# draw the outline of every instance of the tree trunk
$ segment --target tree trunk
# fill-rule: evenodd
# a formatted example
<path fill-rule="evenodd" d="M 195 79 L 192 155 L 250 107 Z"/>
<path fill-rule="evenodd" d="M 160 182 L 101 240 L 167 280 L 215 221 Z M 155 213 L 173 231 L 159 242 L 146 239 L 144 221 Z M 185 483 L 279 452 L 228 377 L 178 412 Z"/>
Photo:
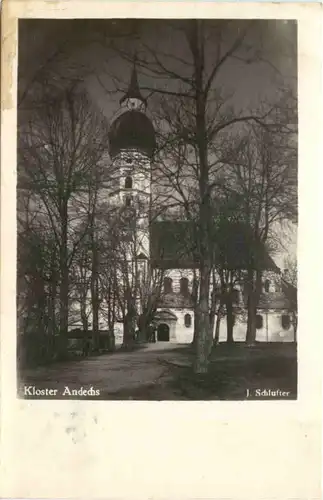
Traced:
<path fill-rule="evenodd" d="M 197 339 L 199 327 L 198 326 L 198 310 L 197 306 L 198 302 L 198 280 L 194 276 L 192 291 L 192 297 L 194 316 L 193 335 L 192 346 L 196 346 Z"/>
<path fill-rule="evenodd" d="M 293 312 L 292 314 L 293 320 L 294 339 L 295 344 L 297 341 L 297 322 L 298 324 L 297 317 L 297 313 Z"/>
<path fill-rule="evenodd" d="M 205 60 L 203 23 L 199 20 L 194 20 L 190 25 L 188 33 L 188 39 L 193 61 L 195 100 L 195 135 L 199 166 L 199 188 L 198 233 L 197 237 L 198 245 L 200 277 L 200 291 L 197 309 L 198 319 L 198 329 L 196 343 L 194 370 L 197 374 L 207 373 L 208 368 L 209 355 L 212 347 L 212 333 L 210 328 L 209 307 L 210 280 L 211 268 L 210 251 L 209 246 L 211 230 L 211 221 L 208 154 L 208 136 L 206 122 L 206 95 L 204 85 L 204 80 Z"/>
<path fill-rule="evenodd" d="M 55 336 L 57 332 L 56 315 L 56 308 L 57 288 L 58 284 L 56 266 L 57 264 L 56 259 L 57 255 L 53 253 L 51 261 L 51 279 L 49 287 L 48 308 L 49 326 L 50 350 L 49 355 L 52 359 L 54 355 L 54 344 Z"/>
<path fill-rule="evenodd" d="M 61 270 L 60 296 L 60 333 L 59 344 L 58 349 L 60 357 L 64 356 L 67 348 L 68 324 L 68 314 L 69 292 L 69 282 L 68 269 L 65 263 Z"/>
<path fill-rule="evenodd" d="M 226 301 L 227 325 L 227 343 L 231 345 L 234 341 L 233 334 L 233 312 L 232 301 L 229 297 Z"/>
<path fill-rule="evenodd" d="M 255 274 L 253 269 L 248 269 L 248 299 L 247 303 L 248 313 L 247 330 L 246 341 L 247 345 L 254 345 L 256 341 L 256 319 L 257 311 L 261 289 L 261 279 L 262 275 L 261 271 L 256 270 L 256 277 L 253 275 Z"/>
<path fill-rule="evenodd" d="M 99 347 L 99 310 L 100 306 L 98 297 L 98 293 L 97 280 L 98 279 L 92 279 L 93 282 L 91 286 L 91 291 L 92 313 L 92 323 L 93 347 L 96 351 Z"/>
<path fill-rule="evenodd" d="M 65 263 L 61 266 L 61 272 L 60 295 L 60 334 L 65 337 L 67 337 L 68 329 L 68 316 L 69 282 L 68 269 Z"/>
<path fill-rule="evenodd" d="M 121 345 L 125 348 L 130 348 L 134 343 L 134 334 L 135 330 L 133 324 L 133 319 L 127 314 L 124 319 L 123 326 L 124 324 L 123 340 L 123 344 Z"/>
<path fill-rule="evenodd" d="M 99 350 L 99 311 L 100 307 L 99 294 L 99 287 L 98 264 L 98 251 L 96 237 L 94 232 L 94 228 L 92 226 L 91 231 L 92 259 L 91 289 L 92 320 L 93 350 Z"/>
<path fill-rule="evenodd" d="M 218 310 L 215 329 L 215 334 L 213 344 L 216 345 L 219 343 L 220 329 L 221 322 L 222 316 L 222 307 L 224 306 L 220 305 Z"/>
<path fill-rule="evenodd" d="M 142 342 L 148 342 L 150 334 L 149 327 L 150 321 L 150 317 L 149 313 L 148 315 L 143 312 L 139 317 L 138 320 L 139 340 Z"/>
<path fill-rule="evenodd" d="M 213 268 L 212 279 L 212 292 L 211 297 L 210 318 L 210 327 L 212 338 L 212 342 L 213 344 L 214 336 L 215 319 L 217 306 L 218 299 L 216 282 L 215 277 L 215 271 Z"/>
<path fill-rule="evenodd" d="M 109 277 L 108 302 L 108 324 L 109 330 L 110 332 L 114 332 L 114 328 L 116 317 L 116 291 L 115 293 L 116 285 L 116 277 L 115 272 L 114 270 L 113 276 Z"/>
<path fill-rule="evenodd" d="M 212 344 L 214 339 L 214 334 L 215 322 L 216 312 L 214 311 L 212 311 L 210 315 L 210 329 L 212 337 Z"/>
<path fill-rule="evenodd" d="M 58 355 L 60 358 L 64 357 L 67 351 L 68 339 L 68 317 L 69 295 L 69 279 L 68 256 L 68 218 L 67 203 L 62 200 L 61 215 L 61 225 L 62 231 L 61 235 L 60 256 L 60 291 L 59 295 L 60 307 L 59 321 L 60 335 L 58 349 Z"/>
<path fill-rule="evenodd" d="M 196 343 L 196 357 L 194 367 L 194 372 L 197 374 L 207 373 L 209 360 L 209 356 L 212 346 L 212 338 L 213 336 L 210 328 L 209 311 L 209 300 L 210 278 L 210 267 L 206 265 L 201 269 L 200 290 L 200 296 L 197 308 L 198 316 L 198 333 Z"/>
<path fill-rule="evenodd" d="M 135 331 L 136 317 L 136 310 L 133 304 L 132 303 L 128 304 L 128 310 L 124 317 L 124 321 L 123 322 L 124 326 L 123 339 L 123 347 L 126 348 L 133 346 L 134 342 Z"/>
<path fill-rule="evenodd" d="M 197 305 L 194 309 L 194 320 L 193 331 L 193 335 L 192 346 L 196 348 L 198 335 L 199 329 L 199 311 Z"/>
<path fill-rule="evenodd" d="M 252 293 L 248 296 L 247 307 L 248 317 L 247 324 L 247 328 L 246 341 L 247 345 L 252 345 L 255 343 L 256 333 L 256 309 L 254 303 L 254 294 Z"/>
<path fill-rule="evenodd" d="M 51 337 L 55 335 L 57 330 L 56 319 L 56 302 L 57 286 L 56 279 L 52 279 L 52 281 L 50 285 L 49 295 L 49 311 L 50 331 Z"/>
<path fill-rule="evenodd" d="M 86 308 L 86 297 L 82 297 L 82 299 L 80 305 L 80 312 L 82 324 L 82 327 L 84 332 L 88 332 L 89 327 L 88 322 L 88 318 Z"/>
<path fill-rule="evenodd" d="M 34 333 L 36 333 L 35 340 L 38 338 L 38 352 L 39 362 L 47 362 L 48 344 L 48 320 L 47 297 L 45 285 L 45 282 L 42 276 L 39 276 L 37 280 L 37 299 L 35 310 L 36 320 L 34 326 Z"/>
<path fill-rule="evenodd" d="M 254 299 L 254 273 L 252 268 L 248 269 L 246 285 L 247 285 L 247 315 L 247 324 L 246 341 L 247 345 L 253 344 L 255 338 L 256 330 L 255 318 Z"/>

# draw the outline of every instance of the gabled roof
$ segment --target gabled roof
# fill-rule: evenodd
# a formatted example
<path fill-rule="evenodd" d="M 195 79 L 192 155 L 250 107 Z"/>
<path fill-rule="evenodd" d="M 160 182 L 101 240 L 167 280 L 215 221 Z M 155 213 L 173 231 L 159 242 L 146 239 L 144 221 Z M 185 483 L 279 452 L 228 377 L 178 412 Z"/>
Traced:
<path fill-rule="evenodd" d="M 194 235 L 194 229 L 191 223 L 186 221 L 160 221 L 151 223 L 150 230 L 151 258 L 153 267 L 168 268 L 192 268 L 196 267 L 197 260 L 196 255 L 196 247 Z"/>
<path fill-rule="evenodd" d="M 152 223 L 150 229 L 151 255 L 152 265 L 155 267 L 169 269 L 185 269 L 198 268 L 199 263 L 197 241 L 198 228 L 196 224 L 189 221 L 157 221 Z M 264 270 L 272 270 L 279 273 L 279 269 L 269 254 L 264 245 L 256 241 L 252 234 L 251 230 L 247 226 L 242 224 L 233 223 L 222 227 L 214 227 L 214 233 L 210 237 L 210 243 L 213 248 L 215 262 L 227 269 L 245 269 L 250 266 L 259 267 Z"/>

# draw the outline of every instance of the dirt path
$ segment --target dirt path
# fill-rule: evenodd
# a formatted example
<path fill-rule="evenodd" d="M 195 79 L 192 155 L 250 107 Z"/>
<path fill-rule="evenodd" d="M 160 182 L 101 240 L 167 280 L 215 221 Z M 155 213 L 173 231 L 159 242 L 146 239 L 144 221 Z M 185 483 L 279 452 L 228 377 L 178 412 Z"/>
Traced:
<path fill-rule="evenodd" d="M 170 371 L 175 363 L 181 366 L 189 365 L 189 360 L 183 345 L 164 343 L 149 344 L 135 352 L 121 352 L 93 357 L 82 360 L 54 364 L 50 366 L 26 370 L 23 372 L 19 386 L 19 394 L 24 394 L 26 385 L 38 388 L 58 389 L 58 395 L 63 392 L 66 385 L 70 389 L 90 388 L 99 389 L 101 394 L 107 396 L 117 392 L 147 386 L 161 382 L 165 379 L 170 377 Z"/>
<path fill-rule="evenodd" d="M 208 374 L 203 376 L 194 375 L 191 369 L 192 357 L 192 349 L 188 346 L 165 343 L 157 343 L 144 346 L 133 352 L 120 352 L 85 359 L 78 361 L 72 361 L 24 371 L 20 388 L 20 395 L 27 397 L 33 396 L 25 393 L 26 387 L 34 387 L 38 389 L 57 390 L 57 394 L 46 396 L 46 399 L 80 399 L 123 400 L 133 399 L 138 400 L 240 400 L 257 397 L 256 390 L 272 390 L 280 398 L 279 391 L 288 393 L 288 399 L 297 398 L 297 357 L 295 345 L 258 345 L 251 348 L 244 345 L 220 345 L 215 348 L 211 358 Z M 62 394 L 67 386 L 70 391 L 93 388 L 100 391 L 100 395 Z"/>

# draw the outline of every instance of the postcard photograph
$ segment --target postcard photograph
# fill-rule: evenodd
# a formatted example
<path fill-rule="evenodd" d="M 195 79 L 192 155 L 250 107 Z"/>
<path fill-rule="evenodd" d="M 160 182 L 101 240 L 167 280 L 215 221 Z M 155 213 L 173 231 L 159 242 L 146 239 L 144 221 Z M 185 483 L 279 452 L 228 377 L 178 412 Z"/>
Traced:
<path fill-rule="evenodd" d="M 278 19 L 116 19 L 19 19 L 18 28 L 17 245 L 17 374 L 19 398 L 36 399 L 194 401 L 297 400 L 297 280 L 298 160 L 297 21 Z"/>

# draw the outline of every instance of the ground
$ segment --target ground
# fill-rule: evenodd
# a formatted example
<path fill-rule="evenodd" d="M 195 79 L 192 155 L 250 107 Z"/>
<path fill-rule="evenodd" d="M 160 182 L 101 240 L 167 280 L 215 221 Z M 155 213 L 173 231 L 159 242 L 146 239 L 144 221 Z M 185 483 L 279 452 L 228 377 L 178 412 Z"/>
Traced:
<path fill-rule="evenodd" d="M 158 343 L 139 346 L 137 350 L 130 352 L 119 352 L 46 366 L 22 371 L 20 375 L 19 394 L 23 395 L 25 385 L 39 388 L 58 389 L 56 398 L 63 399 L 61 395 L 66 385 L 70 390 L 91 387 L 100 390 L 100 396 L 91 397 L 86 399 L 121 400 L 242 400 L 249 398 L 254 399 L 296 399 L 297 387 L 297 369 L 296 348 L 295 344 L 258 344 L 253 347 L 248 347 L 243 344 L 235 344 L 231 346 L 224 344 L 217 346 L 212 353 L 208 375 L 196 377 L 192 371 L 193 350 L 191 346 L 165 343 Z M 276 392 L 256 394 L 257 389 L 271 391 L 282 391 Z M 74 399 L 84 399 L 84 397 L 74 397 Z"/>

